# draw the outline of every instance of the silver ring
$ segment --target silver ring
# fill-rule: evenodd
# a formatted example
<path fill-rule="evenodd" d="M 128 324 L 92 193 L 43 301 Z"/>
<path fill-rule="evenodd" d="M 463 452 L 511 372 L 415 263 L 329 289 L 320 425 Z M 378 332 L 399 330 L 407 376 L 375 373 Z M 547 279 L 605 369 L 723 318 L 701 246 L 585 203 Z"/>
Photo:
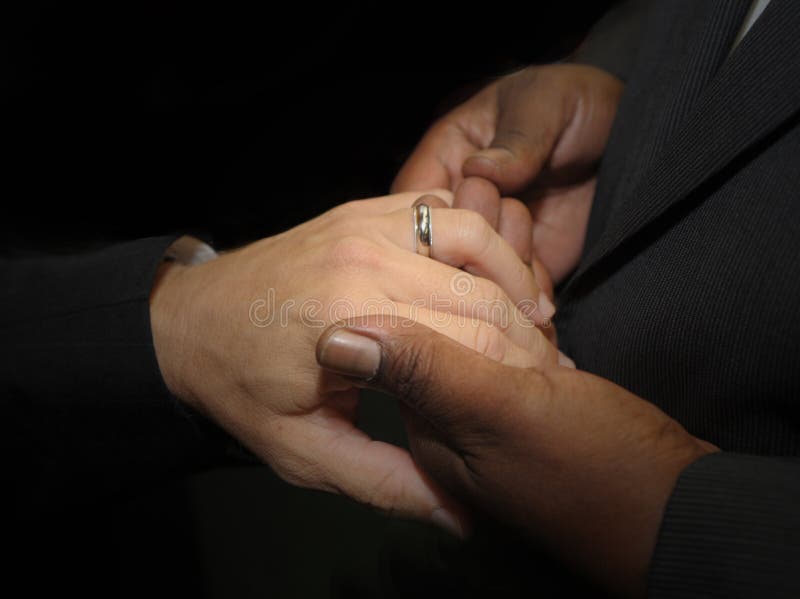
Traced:
<path fill-rule="evenodd" d="M 432 235 L 431 220 L 431 214 L 430 207 L 425 204 L 418 204 L 412 207 L 414 231 L 414 249 L 417 254 L 427 257 L 431 256 Z"/>

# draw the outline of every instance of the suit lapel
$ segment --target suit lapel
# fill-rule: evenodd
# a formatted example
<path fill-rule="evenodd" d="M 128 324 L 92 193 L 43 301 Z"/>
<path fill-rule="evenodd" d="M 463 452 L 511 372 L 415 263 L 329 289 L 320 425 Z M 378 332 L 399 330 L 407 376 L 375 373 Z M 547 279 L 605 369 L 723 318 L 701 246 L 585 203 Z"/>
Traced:
<path fill-rule="evenodd" d="M 626 192 L 622 202 L 612 213 L 600 238 L 589 250 L 564 290 L 566 295 L 580 279 L 632 237 L 674 205 L 685 199 L 699 186 L 720 171 L 740 154 L 763 138 L 800 109 L 800 15 L 800 3 L 796 0 L 772 0 L 771 4 L 727 61 L 714 73 L 714 63 L 723 61 L 734 37 L 717 35 L 713 44 L 703 50 L 706 61 L 695 58 L 693 67 L 700 71 L 689 75 L 677 94 L 671 100 L 665 123 L 645 133 L 664 141 L 663 149 Z M 632 160 L 625 168 L 637 168 L 637 160 Z"/>
<path fill-rule="evenodd" d="M 666 55 L 677 52 L 662 68 L 663 72 L 653 72 L 650 76 L 650 86 L 655 87 L 653 78 L 662 79 L 660 97 L 654 98 L 650 110 L 655 113 L 649 117 L 648 137 L 643 140 L 642 152 L 633 158 L 633 167 L 642 172 L 651 167 L 689 113 L 691 108 L 722 64 L 733 43 L 752 0 L 706 0 L 678 3 L 676 9 L 684 12 L 677 17 L 677 29 L 666 43 L 670 45 L 680 43 L 679 49 L 661 48 Z"/>

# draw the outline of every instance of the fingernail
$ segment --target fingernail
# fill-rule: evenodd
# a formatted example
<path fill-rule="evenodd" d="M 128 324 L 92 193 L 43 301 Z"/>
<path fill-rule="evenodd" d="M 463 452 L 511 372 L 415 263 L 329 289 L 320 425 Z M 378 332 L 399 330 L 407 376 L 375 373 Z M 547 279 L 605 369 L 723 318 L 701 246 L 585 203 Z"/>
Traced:
<path fill-rule="evenodd" d="M 543 318 L 548 319 L 552 318 L 556 312 L 556 308 L 552 301 L 549 298 L 546 293 L 540 291 L 539 300 L 539 309 L 541 313 Z"/>
<path fill-rule="evenodd" d="M 515 158 L 514 154 L 508 150 L 503 148 L 488 148 L 475 153 L 473 157 L 480 158 L 497 165 L 501 165 L 505 163 L 513 161 Z"/>
<path fill-rule="evenodd" d="M 463 538 L 464 534 L 461 526 L 457 518 L 451 513 L 443 508 L 438 508 L 431 514 L 431 522 L 453 535 L 459 538 Z"/>
<path fill-rule="evenodd" d="M 558 353 L 558 362 L 560 365 L 575 369 L 576 365 L 574 361 L 560 351 Z"/>
<path fill-rule="evenodd" d="M 379 369 L 381 360 L 381 348 L 377 342 L 367 337 L 352 332 L 346 329 L 339 329 L 330 335 L 318 353 L 318 363 L 326 369 L 350 376 L 365 379 L 373 377 Z"/>

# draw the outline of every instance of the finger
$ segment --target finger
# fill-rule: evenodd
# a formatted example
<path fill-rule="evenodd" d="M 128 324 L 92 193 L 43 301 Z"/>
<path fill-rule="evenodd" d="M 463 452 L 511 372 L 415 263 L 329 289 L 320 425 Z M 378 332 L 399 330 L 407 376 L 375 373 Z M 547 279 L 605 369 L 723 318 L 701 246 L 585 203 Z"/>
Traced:
<path fill-rule="evenodd" d="M 532 261 L 532 268 L 538 284 L 540 285 L 541 293 L 548 301 L 552 301 L 554 297 L 554 289 L 552 279 L 549 272 L 538 258 L 534 257 Z M 552 344 L 557 347 L 558 345 L 556 328 L 552 326 L 552 322 L 549 318 L 547 321 L 543 322 L 542 331 Z"/>
<path fill-rule="evenodd" d="M 546 364 L 555 365 L 558 360 L 557 351 L 543 333 L 527 320 L 525 325 L 509 324 L 502 309 L 484 310 L 478 303 L 474 311 L 477 315 L 473 317 L 463 303 L 459 306 L 453 306 L 450 311 L 442 309 L 442 301 L 435 302 L 436 310 L 421 302 L 410 304 L 385 300 L 380 302 L 365 302 L 358 307 L 348 304 L 341 304 L 329 314 L 328 320 L 336 322 L 351 321 L 355 319 L 372 320 L 381 325 L 398 326 L 402 323 L 418 322 L 489 358 L 509 365 L 523 368 Z"/>
<path fill-rule="evenodd" d="M 467 158 L 462 169 L 463 175 L 484 177 L 495 183 L 502 193 L 511 194 L 521 191 L 533 181 L 549 158 L 560 135 L 566 126 L 565 110 L 562 102 L 549 100 L 546 96 L 548 90 L 536 85 L 535 70 L 526 70 L 515 76 L 500 94 L 496 129 L 494 137 L 488 148 L 479 151 Z"/>
<path fill-rule="evenodd" d="M 547 297 L 552 299 L 554 296 L 554 289 L 552 279 L 549 272 L 538 258 L 534 257 L 531 266 L 538 284 L 543 293 L 547 294 Z"/>
<path fill-rule="evenodd" d="M 390 275 L 386 277 L 381 290 L 390 300 L 414 307 L 422 307 L 441 314 L 441 318 L 456 318 L 463 323 L 467 320 L 482 320 L 497 328 L 516 344 L 525 349 L 535 346 L 539 335 L 529 311 L 522 312 L 526 308 L 534 308 L 523 303 L 518 307 L 499 286 L 488 279 L 477 277 L 436 261 L 421 257 L 409 256 L 407 252 L 397 249 L 397 259 L 386 262 L 391 264 Z"/>
<path fill-rule="evenodd" d="M 493 228 L 497 229 L 500 212 L 500 195 L 495 185 L 486 179 L 475 177 L 469 177 L 462 180 L 456 189 L 454 196 L 453 207 L 463 209 L 472 210 L 482 215 Z"/>
<path fill-rule="evenodd" d="M 497 84 L 491 84 L 440 120 L 429 129 L 399 172 L 391 188 L 393 192 L 441 187 L 454 190 L 462 179 L 462 166 L 469 155 L 486 146 L 494 134 L 497 108 Z"/>
<path fill-rule="evenodd" d="M 406 318 L 410 321 L 396 321 L 397 327 L 402 322 L 406 323 L 412 321 L 422 324 L 438 332 L 484 356 L 507 365 L 522 368 L 557 364 L 559 359 L 557 350 L 538 329 L 532 326 L 520 329 L 523 339 L 523 345 L 519 345 L 499 326 L 484 319 L 465 317 L 455 314 L 400 304 L 398 308 L 398 318 Z M 375 322 L 382 325 L 385 321 L 391 327 L 391 320 L 378 318 Z M 361 315 L 363 322 L 365 315 L 368 323 L 370 319 L 370 314 Z"/>
<path fill-rule="evenodd" d="M 413 202 L 412 207 L 415 207 L 422 204 L 426 205 L 430 208 L 448 208 L 450 206 L 444 199 L 437 195 L 430 193 L 426 193 L 421 195 Z"/>
<path fill-rule="evenodd" d="M 460 178 L 460 166 L 464 159 L 476 149 L 457 128 L 453 128 L 445 121 L 439 121 L 424 136 L 401 168 L 391 186 L 392 193 L 435 188 L 452 189 Z"/>
<path fill-rule="evenodd" d="M 411 207 L 416 201 L 422 197 L 428 198 L 440 207 L 447 207 L 453 204 L 453 193 L 445 189 L 429 188 L 422 192 L 410 192 L 398 193 L 380 197 L 347 201 L 333 209 L 343 213 L 350 213 L 361 216 L 379 215 Z M 429 197 L 435 195 L 435 200 Z"/>
<path fill-rule="evenodd" d="M 317 345 L 317 361 L 323 368 L 367 381 L 370 386 L 396 396 L 418 414 L 432 423 L 445 437 L 456 441 L 462 435 L 477 432 L 489 422 L 495 422 L 508 401 L 534 400 L 540 391 L 543 397 L 548 387 L 539 368 L 512 368 L 491 360 L 418 323 L 401 324 L 393 327 L 386 323 L 381 324 L 374 319 L 356 319 L 347 323 L 347 328 L 333 326 L 321 336 Z M 342 350 L 341 338 L 349 339 L 348 344 L 354 351 Z"/>
<path fill-rule="evenodd" d="M 462 509 L 414 461 L 408 452 L 394 445 L 374 440 L 355 427 L 342 430 L 333 430 L 323 424 L 309 424 L 308 420 L 289 420 L 284 424 L 286 433 L 303 440 L 298 455 L 289 458 L 306 464 L 304 471 L 310 479 L 290 480 L 294 484 L 309 486 L 342 494 L 364 504 L 393 515 L 432 522 L 460 538 L 466 535 L 466 520 Z"/>
<path fill-rule="evenodd" d="M 531 214 L 527 206 L 515 199 L 503 197 L 500 201 L 499 222 L 496 228 L 498 232 L 509 244 L 525 264 L 530 264 L 532 259 L 532 237 L 533 223 Z M 545 288 L 538 276 L 538 273 L 534 270 L 539 288 Z M 457 205 L 457 197 L 453 205 Z"/>
<path fill-rule="evenodd" d="M 372 240 L 355 234 L 343 237 L 333 246 L 322 244 L 316 251 L 323 252 L 331 267 L 339 271 L 345 268 L 350 277 L 348 287 L 331 297 L 324 314 L 304 313 L 308 305 L 304 304 L 301 316 L 307 324 L 337 321 L 368 313 L 396 315 L 398 302 L 415 309 L 422 308 L 446 314 L 448 318 L 455 315 L 459 321 L 482 320 L 497 328 L 523 349 L 533 348 L 538 340 L 534 317 L 537 306 L 533 301 L 516 303 L 496 284 L 491 281 L 410 252 L 387 240 L 378 232 L 378 239 Z M 373 220 L 360 225 L 375 230 L 376 226 Z M 357 290 L 371 290 L 365 295 Z"/>
<path fill-rule="evenodd" d="M 450 447 L 446 443 L 431 423 L 414 412 L 407 406 L 401 402 L 399 406 L 402 419 L 406 429 L 409 447 L 412 456 L 419 463 L 424 464 L 425 471 L 429 474 L 446 489 L 458 489 L 460 481 L 469 479 L 464 471 L 465 465 L 463 458 Z"/>
<path fill-rule="evenodd" d="M 432 234 L 431 259 L 465 270 L 473 275 L 491 280 L 506 292 L 514 304 L 521 307 L 522 311 L 538 325 L 553 317 L 555 309 L 551 301 L 541 292 L 530 267 L 521 261 L 512 247 L 478 214 L 469 210 L 451 209 L 433 209 L 431 215 L 431 228 Z M 392 243 L 402 248 L 414 251 L 413 227 L 408 212 L 401 210 L 376 219 L 376 228 Z"/>

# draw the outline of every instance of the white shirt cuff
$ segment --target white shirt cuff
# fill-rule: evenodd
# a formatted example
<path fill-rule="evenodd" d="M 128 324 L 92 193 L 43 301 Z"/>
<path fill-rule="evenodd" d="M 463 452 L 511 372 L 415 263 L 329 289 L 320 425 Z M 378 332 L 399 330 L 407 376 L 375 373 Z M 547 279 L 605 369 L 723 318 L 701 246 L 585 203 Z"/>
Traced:
<path fill-rule="evenodd" d="M 167 249 L 165 253 L 165 258 L 174 260 L 181 264 L 189 266 L 201 264 L 212 260 L 219 256 L 212 247 L 200 240 L 192 236 L 184 235 L 173 242 Z"/>

